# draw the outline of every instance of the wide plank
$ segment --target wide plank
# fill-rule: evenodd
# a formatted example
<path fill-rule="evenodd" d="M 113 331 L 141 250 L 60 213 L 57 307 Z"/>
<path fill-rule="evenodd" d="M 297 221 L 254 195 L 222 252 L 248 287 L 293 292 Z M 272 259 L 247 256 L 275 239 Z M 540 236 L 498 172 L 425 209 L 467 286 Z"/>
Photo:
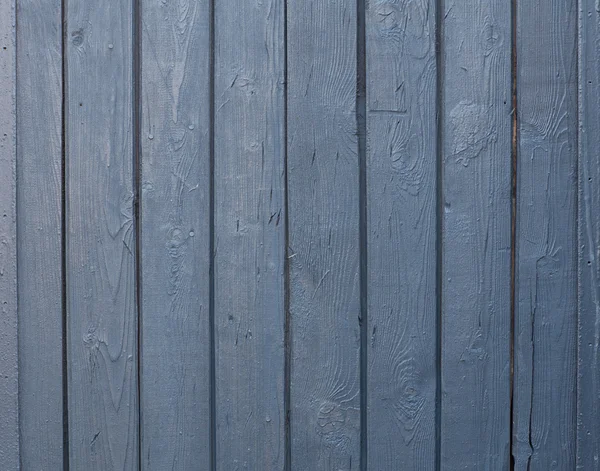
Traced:
<path fill-rule="evenodd" d="M 132 470 L 138 468 L 137 343 L 136 250 L 134 211 L 133 106 L 133 60 L 132 1 L 89 2 L 85 0 L 68 0 L 67 5 L 66 40 L 66 197 L 67 337 L 70 469 L 101 470 Z"/>
<path fill-rule="evenodd" d="M 510 465 L 511 335 L 511 267 L 512 115 L 511 70 L 512 24 L 510 2 L 491 2 L 483 0 L 466 0 L 445 5 L 441 44 L 443 70 L 441 95 L 442 175 L 442 242 L 441 355 L 440 466 L 442 470 L 508 470 Z"/>
<path fill-rule="evenodd" d="M 15 1 L 5 1 L 0 3 L 0 234 L 0 431 L 0 463 L 8 469 L 19 469 L 19 421 L 18 382 L 18 360 L 17 277 L 16 160 L 16 66 Z"/>
<path fill-rule="evenodd" d="M 368 378 L 367 389 L 368 411 L 368 468 L 380 470 L 414 469 L 434 470 L 436 461 L 437 310 L 436 297 L 437 192 L 436 59 L 436 9 L 434 0 L 399 2 L 392 0 L 367 1 L 366 19 L 367 37 L 367 124 L 368 304 Z"/>
<path fill-rule="evenodd" d="M 578 248 L 578 325 L 577 428 L 576 467 L 581 470 L 591 470 L 600 468 L 600 275 L 600 71 L 599 67 L 600 53 L 600 5 L 592 0 L 579 1 L 578 52 L 579 125 L 578 144 Z"/>
<path fill-rule="evenodd" d="M 325 0 L 288 2 L 288 156 L 290 313 L 291 351 L 290 398 L 291 468 L 298 471 L 358 470 L 360 465 L 360 346 L 361 342 L 359 162 L 356 107 L 357 87 L 357 5 L 355 1 Z"/>
<path fill-rule="evenodd" d="M 141 463 L 144 470 L 188 470 L 208 466 L 210 453 L 210 340 L 209 319 L 210 157 L 209 34 L 210 14 L 208 0 L 178 0 L 173 2 L 142 2 L 141 59 L 141 223 L 141 344 L 140 365 Z"/>
<path fill-rule="evenodd" d="M 64 388 L 63 361 L 63 282 L 62 251 L 63 221 L 62 200 L 63 182 L 62 151 L 63 143 L 62 122 L 63 76 L 61 2 L 56 0 L 18 0 L 17 5 L 18 22 L 17 31 L 17 121 L 18 137 L 17 141 L 18 263 L 19 329 L 19 389 L 21 445 L 21 464 L 23 469 L 63 469 L 64 462 L 63 423 Z"/>
<path fill-rule="evenodd" d="M 577 235 L 576 231 L 577 191 L 577 33 L 577 3 L 571 0 L 522 0 L 517 3 L 516 81 L 518 121 L 517 130 L 517 197 L 515 293 L 513 452 L 516 470 L 574 469 L 576 440 L 577 269 Z"/>
<path fill-rule="evenodd" d="M 231 2 L 215 1 L 214 22 L 214 317 L 215 332 L 215 468 L 224 471 L 239 469 L 282 470 L 285 456 L 284 367 L 284 260 L 285 252 L 284 159 L 285 155 L 284 112 L 284 2 L 280 0 L 253 2 L 240 0 Z"/>

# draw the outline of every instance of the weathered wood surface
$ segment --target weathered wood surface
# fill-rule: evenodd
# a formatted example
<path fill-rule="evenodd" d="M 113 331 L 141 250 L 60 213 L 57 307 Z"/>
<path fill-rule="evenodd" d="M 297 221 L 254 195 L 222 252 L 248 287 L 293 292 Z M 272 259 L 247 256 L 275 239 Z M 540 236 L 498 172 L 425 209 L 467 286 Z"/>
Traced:
<path fill-rule="evenodd" d="M 600 9 L 595 0 L 521 0 L 514 2 L 407 0 L 307 0 L 303 1 L 117 0 L 7 0 L 0 3 L 0 429 L 0 468 L 15 469 L 156 470 L 170 469 L 269 470 L 508 469 L 513 457 L 515 470 L 593 469 L 600 468 L 600 299 L 598 252 L 600 245 L 600 97 Z"/>
<path fill-rule="evenodd" d="M 60 0 L 18 0 L 17 5 L 17 102 L 18 106 L 17 123 L 17 195 L 18 209 L 19 389 L 21 448 L 21 469 L 63 469 L 64 452 L 63 435 L 63 312 L 62 225 L 63 221 L 62 200 L 63 183 L 62 152 L 63 141 L 62 88 L 62 20 Z"/>
<path fill-rule="evenodd" d="M 578 263 L 578 321 L 577 432 L 576 463 L 577 469 L 584 470 L 598 469 L 600 464 L 600 259 L 600 83 L 600 5 L 596 2 L 587 0 L 579 3 L 579 55 L 578 72 L 579 99 L 578 198 Z"/>
<path fill-rule="evenodd" d="M 309 0 L 288 3 L 288 164 L 290 289 L 291 355 L 290 393 L 291 397 L 291 466 L 296 470 L 360 469 L 360 363 L 359 196 L 359 162 L 356 117 L 357 7 L 354 1 Z"/>
<path fill-rule="evenodd" d="M 435 6 L 433 1 L 401 2 L 378 0 L 367 3 L 367 126 L 368 147 L 367 170 L 368 255 L 368 377 L 367 381 L 368 415 L 368 469 L 388 470 L 401 469 L 435 470 L 436 456 L 436 357 L 436 244 L 437 240 L 436 213 L 436 154 L 437 150 L 436 103 Z"/>
<path fill-rule="evenodd" d="M 5 1 L 0 4 L 0 463 L 9 469 L 19 469 L 19 415 L 18 380 L 18 349 L 17 340 L 18 334 L 17 311 L 17 261 L 16 170 L 16 64 L 15 1 Z"/>
<path fill-rule="evenodd" d="M 210 153 L 209 36 L 210 14 L 208 0 L 191 2 L 180 0 L 173 2 L 142 2 L 141 59 L 141 243 L 141 375 L 141 452 L 142 470 L 193 469 L 210 461 L 210 340 L 209 321 Z"/>
<path fill-rule="evenodd" d="M 516 470 L 574 469 L 576 440 L 577 258 L 576 210 L 577 206 L 577 52 L 577 4 L 570 0 L 526 0 L 517 2 L 517 65 L 516 76 L 518 127 L 516 278 L 515 285 L 514 429 L 513 448 Z"/>
<path fill-rule="evenodd" d="M 285 240 L 284 159 L 285 155 L 284 112 L 284 1 L 268 0 L 263 2 L 216 2 L 214 16 L 214 231 L 215 389 L 216 469 L 226 471 L 236 469 L 282 470 L 285 455 L 284 366 L 284 272 Z"/>
<path fill-rule="evenodd" d="M 468 469 L 475 470 L 506 470 L 510 468 L 511 264 L 511 150 L 512 146 L 511 39 L 511 2 L 491 2 L 479 0 L 446 3 L 441 40 L 442 59 L 441 98 L 442 206 L 441 369 L 440 468 L 444 470 Z"/>
<path fill-rule="evenodd" d="M 89 2 L 84 0 L 68 0 L 66 15 L 66 157 L 66 196 L 67 200 L 66 273 L 68 335 L 67 345 L 70 468 L 92 470 L 132 470 L 138 468 L 137 341 L 136 274 L 135 257 L 136 249 L 134 211 L 133 108 L 132 1 Z"/>

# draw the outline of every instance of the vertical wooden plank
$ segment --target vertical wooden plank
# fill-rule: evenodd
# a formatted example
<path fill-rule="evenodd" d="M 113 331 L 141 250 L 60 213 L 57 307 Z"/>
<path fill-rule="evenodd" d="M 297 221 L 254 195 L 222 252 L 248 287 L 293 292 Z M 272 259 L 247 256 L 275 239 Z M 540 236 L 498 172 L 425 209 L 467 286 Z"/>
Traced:
<path fill-rule="evenodd" d="M 89 2 L 84 0 L 69 0 L 67 15 L 67 144 L 66 168 L 67 182 L 67 262 L 69 449 L 70 469 L 105 470 L 136 470 L 138 461 L 137 364 L 137 317 L 135 285 L 135 253 L 132 124 L 132 1 Z"/>
<path fill-rule="evenodd" d="M 141 393 L 142 441 L 141 452 L 142 468 L 147 470 L 192 469 L 209 464 L 210 429 L 209 250 L 210 159 L 209 154 L 209 36 L 210 14 L 208 0 L 180 0 L 173 2 L 151 1 L 142 2 L 142 182 L 141 225 L 142 292 Z"/>
<path fill-rule="evenodd" d="M 577 260 L 576 213 L 577 181 L 576 128 L 577 124 L 576 33 L 577 7 L 574 0 L 522 0 L 517 3 L 517 69 L 518 151 L 517 180 L 517 249 L 516 258 L 514 432 L 513 449 L 516 470 L 575 469 L 576 424 L 576 270 Z"/>
<path fill-rule="evenodd" d="M 8 469 L 19 469 L 19 436 L 18 365 L 17 278 L 16 161 L 16 80 L 15 1 L 2 1 L 0 5 L 0 231 L 0 431 L 0 463 Z"/>
<path fill-rule="evenodd" d="M 309 0 L 288 3 L 288 160 L 291 351 L 291 460 L 293 470 L 358 470 L 360 461 L 360 329 L 359 168 L 356 109 L 357 65 L 357 6 L 355 1 L 325 0 Z"/>
<path fill-rule="evenodd" d="M 284 161 L 284 72 L 283 1 L 248 2 L 243 0 L 228 2 L 217 0 L 215 4 L 214 153 L 214 227 L 215 233 L 214 276 L 216 395 L 216 470 L 249 469 L 278 470 L 283 468 L 284 452 L 284 258 L 285 254 Z"/>
<path fill-rule="evenodd" d="M 579 241 L 578 272 L 578 377 L 577 462 L 577 469 L 586 470 L 600 468 L 600 269 L 600 136 L 600 4 L 591 0 L 580 0 L 579 5 L 579 76 L 579 100 L 578 211 L 578 237 Z"/>
<path fill-rule="evenodd" d="M 410 469 L 433 470 L 436 462 L 436 317 L 436 182 L 437 154 L 436 99 L 435 2 L 431 0 L 404 2 L 378 0 L 367 2 L 367 101 L 368 157 L 367 162 L 368 272 L 368 468 L 380 470 Z"/>
<path fill-rule="evenodd" d="M 450 2 L 445 5 L 441 45 L 443 67 L 442 110 L 443 194 L 441 384 L 441 469 L 506 470 L 510 467 L 511 257 L 511 130 L 512 126 L 511 59 L 511 2 L 490 2 L 482 0 L 468 0 L 461 2 Z"/>
<path fill-rule="evenodd" d="M 63 469 L 63 359 L 62 190 L 62 14 L 60 0 L 18 0 L 17 92 L 18 114 L 17 165 L 18 239 L 19 353 L 19 386 L 21 449 L 21 462 L 23 469 Z"/>

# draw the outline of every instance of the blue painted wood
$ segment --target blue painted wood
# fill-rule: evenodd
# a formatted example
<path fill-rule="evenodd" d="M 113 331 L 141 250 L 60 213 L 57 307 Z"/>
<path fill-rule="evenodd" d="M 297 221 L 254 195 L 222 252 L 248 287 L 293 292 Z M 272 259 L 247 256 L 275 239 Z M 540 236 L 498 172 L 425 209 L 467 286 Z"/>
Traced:
<path fill-rule="evenodd" d="M 0 464 L 9 469 L 19 469 L 19 402 L 18 398 L 17 291 L 17 257 L 16 158 L 16 62 L 15 1 L 0 2 L 0 196 Z"/>
<path fill-rule="evenodd" d="M 578 347 L 577 402 L 577 470 L 600 469 L 600 263 L 600 92 L 600 5 L 595 1 L 588 0 L 579 2 L 578 33 L 579 52 L 578 71 L 579 104 L 578 189 L 578 239 L 579 243 L 578 260 Z"/>
<path fill-rule="evenodd" d="M 209 1 L 142 2 L 141 105 L 142 118 L 141 133 L 141 291 L 142 295 L 140 379 L 141 385 L 141 461 L 144 470 L 191 469 L 210 462 L 210 359 L 209 286 L 210 150 L 209 62 L 210 52 L 209 29 L 210 22 Z"/>
<path fill-rule="evenodd" d="M 288 160 L 290 296 L 291 336 L 291 376 L 290 380 L 291 410 L 291 465 L 293 470 L 357 470 L 360 462 L 360 362 L 359 169 L 356 111 L 357 64 L 357 4 L 353 1 L 308 0 L 288 3 Z"/>
<path fill-rule="evenodd" d="M 428 0 L 413 2 L 379 0 L 367 2 L 366 22 L 367 32 L 367 151 L 368 275 L 368 374 L 367 378 L 368 424 L 368 469 L 387 470 L 405 469 L 434 470 L 436 463 L 437 308 L 436 303 L 437 184 L 436 179 L 437 160 L 435 18 L 435 2 Z"/>
<path fill-rule="evenodd" d="M 572 0 L 526 0 L 517 2 L 517 68 L 516 75 L 518 127 L 516 278 L 515 287 L 514 429 L 513 448 L 516 470 L 574 469 L 576 440 L 577 260 L 576 212 L 577 208 L 577 7 Z"/>
<path fill-rule="evenodd" d="M 62 224 L 63 220 L 62 201 L 62 150 L 63 142 L 62 85 L 62 25 L 61 2 L 57 0 L 18 0 L 17 5 L 17 135 L 18 271 L 19 323 L 19 388 L 21 448 L 21 465 L 24 470 L 63 469 L 63 392 L 63 313 Z"/>
<path fill-rule="evenodd" d="M 67 200 L 66 273 L 68 336 L 67 347 L 70 469 L 101 470 L 133 470 L 138 468 L 137 341 L 136 252 L 134 209 L 133 88 L 132 1 L 112 0 L 100 3 L 83 0 L 68 0 L 67 5 L 66 40 L 66 196 Z"/>
<path fill-rule="evenodd" d="M 17 0 L 0 3 L 0 394 L 0 467 L 14 469 L 256 469 L 275 470 L 508 469 L 512 450 L 515 470 L 594 469 L 600 467 L 599 264 L 600 100 L 600 15 L 595 0 L 521 0 L 511 3 L 476 0 L 437 3 L 432 0 L 327 0 L 244 2 L 197 0 L 104 2 Z M 515 52 L 516 110 L 512 111 L 511 56 Z M 68 411 L 64 409 L 63 368 L 68 369 Z M 141 227 L 136 231 L 136 193 L 141 192 Z M 67 356 L 63 356 L 63 310 L 67 312 Z M 516 176 L 516 209 L 511 213 L 511 178 Z M 138 327 L 138 282 L 142 296 Z M 510 169 L 514 144 L 517 165 Z"/>
<path fill-rule="evenodd" d="M 284 161 L 285 153 L 284 114 L 284 1 L 268 0 L 263 2 L 215 2 L 214 23 L 214 245 L 214 288 L 215 372 L 216 470 L 228 471 L 238 469 L 282 470 L 285 456 L 284 363 L 284 273 L 285 239 Z"/>
<path fill-rule="evenodd" d="M 468 0 L 445 5 L 441 42 L 443 71 L 441 112 L 442 126 L 442 243 L 441 382 L 440 469 L 505 470 L 510 468 L 511 330 L 511 254 L 512 126 L 511 59 L 511 2 L 491 2 L 479 0 Z M 522 93 L 533 93 L 525 88 Z"/>

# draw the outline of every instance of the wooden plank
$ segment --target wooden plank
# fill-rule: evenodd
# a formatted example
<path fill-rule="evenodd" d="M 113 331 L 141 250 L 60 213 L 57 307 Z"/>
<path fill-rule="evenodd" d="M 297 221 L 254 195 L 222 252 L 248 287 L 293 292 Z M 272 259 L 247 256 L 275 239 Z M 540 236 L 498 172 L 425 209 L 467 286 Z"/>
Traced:
<path fill-rule="evenodd" d="M 17 286 L 16 191 L 16 78 L 15 1 L 5 1 L 0 3 L 0 233 L 0 424 L 0 462 L 6 469 L 19 469 L 18 358 Z"/>
<path fill-rule="evenodd" d="M 66 122 L 67 130 L 66 181 L 67 213 L 67 272 L 69 451 L 71 469 L 102 470 L 132 470 L 138 468 L 137 344 L 137 316 L 135 278 L 135 238 L 133 173 L 132 72 L 132 1 L 112 1 L 100 3 L 81 0 L 69 0 L 67 15 L 67 92 Z"/>
<path fill-rule="evenodd" d="M 443 70 L 442 87 L 443 218 L 442 223 L 441 404 L 440 469 L 505 470 L 510 468 L 511 328 L 511 197 L 512 171 L 511 154 L 512 104 L 511 81 L 511 2 L 491 2 L 483 0 L 469 0 L 447 4 L 443 13 L 444 24 L 441 42 Z"/>
<path fill-rule="evenodd" d="M 577 238 L 576 234 L 577 166 L 576 128 L 577 124 L 576 31 L 577 10 L 575 2 L 568 0 L 526 0 L 517 2 L 517 74 L 518 144 L 517 187 L 517 250 L 516 257 L 514 430 L 513 449 L 516 470 L 574 469 L 576 438 L 576 348 Z"/>
<path fill-rule="evenodd" d="M 367 165 L 368 271 L 368 468 L 380 470 L 412 469 L 435 470 L 436 456 L 436 387 L 437 381 L 436 328 L 437 324 L 436 297 L 436 174 L 437 162 L 435 21 L 436 11 L 434 1 L 399 2 L 392 0 L 368 1 L 366 20 L 367 32 L 367 92 L 368 154 Z"/>
<path fill-rule="evenodd" d="M 284 410 L 284 267 L 285 246 L 284 167 L 285 144 L 284 137 L 284 4 L 282 0 L 272 0 L 263 2 L 215 2 L 214 155 L 214 226 L 215 233 L 214 278 L 215 352 L 216 469 L 226 471 L 237 469 L 279 470 L 283 468 L 285 415 Z"/>
<path fill-rule="evenodd" d="M 357 470 L 360 462 L 360 333 L 359 166 L 356 109 L 357 65 L 357 6 L 355 1 L 308 0 L 288 3 L 288 160 L 291 351 L 291 432 L 291 462 L 293 470 Z"/>
<path fill-rule="evenodd" d="M 209 238 L 210 196 L 209 113 L 209 2 L 205 0 L 191 1 L 180 0 L 173 2 L 142 2 L 142 157 L 141 248 L 142 270 L 141 364 L 142 470 L 191 469 L 209 463 L 210 435 Z"/>
<path fill-rule="evenodd" d="M 593 1 L 581 1 L 579 5 L 579 98 L 578 213 L 578 248 L 578 350 L 577 399 L 578 403 L 576 465 L 581 470 L 598 469 L 600 465 L 600 266 L 600 189 L 600 123 L 600 5 Z"/>
<path fill-rule="evenodd" d="M 62 25 L 61 2 L 57 0 L 18 0 L 17 66 L 18 137 L 17 141 L 18 215 L 18 251 L 19 341 L 19 387 L 21 448 L 21 464 L 23 469 L 63 469 L 63 358 L 62 193 Z"/>

